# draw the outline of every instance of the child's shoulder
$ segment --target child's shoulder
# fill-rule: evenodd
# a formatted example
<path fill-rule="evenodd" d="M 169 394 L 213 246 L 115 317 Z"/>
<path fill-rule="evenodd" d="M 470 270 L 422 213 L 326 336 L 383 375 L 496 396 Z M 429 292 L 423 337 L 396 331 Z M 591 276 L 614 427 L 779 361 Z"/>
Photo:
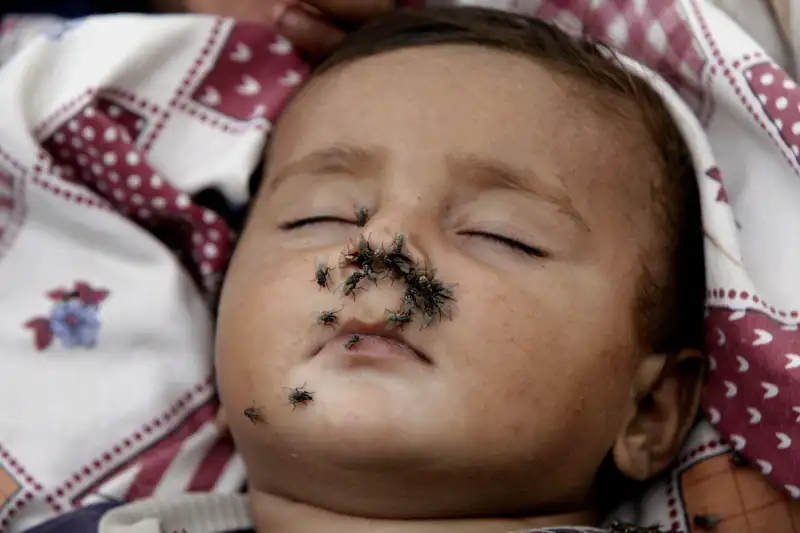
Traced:
<path fill-rule="evenodd" d="M 160 533 L 164 531 L 196 531 L 206 533 L 254 533 L 247 506 L 247 499 L 244 495 L 188 494 L 168 499 L 150 499 L 127 504 L 110 502 L 88 506 L 56 518 L 27 531 L 25 533 Z M 609 531 L 604 529 L 569 527 L 561 527 L 526 531 L 517 533 L 605 533 Z"/>

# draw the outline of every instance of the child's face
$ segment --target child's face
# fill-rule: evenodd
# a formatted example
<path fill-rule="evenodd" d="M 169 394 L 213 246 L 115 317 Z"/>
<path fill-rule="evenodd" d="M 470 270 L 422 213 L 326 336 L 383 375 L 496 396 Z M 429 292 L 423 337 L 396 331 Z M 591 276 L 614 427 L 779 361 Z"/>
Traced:
<path fill-rule="evenodd" d="M 362 515 L 508 512 L 537 505 L 570 504 L 583 498 L 601 461 L 635 410 L 635 379 L 643 355 L 637 344 L 633 316 L 644 241 L 657 235 L 648 216 L 650 177 L 659 172 L 644 130 L 614 115 L 597 113 L 591 97 L 578 96 L 580 83 L 555 74 L 526 58 L 473 46 L 438 46 L 397 51 L 361 60 L 318 78 L 303 90 L 279 122 L 269 156 L 269 169 L 229 273 L 219 313 L 217 368 L 220 390 L 236 442 L 247 463 L 251 488 Z M 389 310 L 400 308 L 404 287 L 400 282 L 367 282 L 354 298 L 341 296 L 341 284 L 352 269 L 339 269 L 341 253 L 362 233 L 387 246 L 398 232 L 405 233 L 408 253 L 433 268 L 444 282 L 456 283 L 452 318 L 423 329 L 415 322 L 401 331 L 406 342 L 428 355 L 429 364 L 415 358 L 378 356 L 388 350 L 365 345 L 357 356 L 345 350 L 339 331 L 317 324 L 316 314 L 322 310 L 339 309 L 340 325 L 353 321 L 380 325 Z M 533 257 L 480 234 L 491 233 L 544 250 L 549 257 Z M 305 384 L 315 400 L 292 410 L 287 389 Z M 331 290 L 320 290 L 313 278 L 321 261 L 331 266 Z M 282 231 L 281 224 L 321 215 L 340 219 Z M 267 423 L 253 424 L 241 412 L 255 404 Z M 365 229 L 353 224 L 359 206 L 373 214 Z"/>

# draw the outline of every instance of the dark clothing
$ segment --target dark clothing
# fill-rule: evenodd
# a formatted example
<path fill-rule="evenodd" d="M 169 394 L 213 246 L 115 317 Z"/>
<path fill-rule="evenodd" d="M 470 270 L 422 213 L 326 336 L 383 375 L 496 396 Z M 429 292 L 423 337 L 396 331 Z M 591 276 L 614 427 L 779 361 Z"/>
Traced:
<path fill-rule="evenodd" d="M 109 502 L 90 505 L 70 513 L 65 514 L 34 527 L 24 533 L 97 533 L 100 521 L 105 513 L 122 504 L 117 502 Z"/>
<path fill-rule="evenodd" d="M 3 0 L 0 4 L 0 17 L 9 13 L 28 14 L 53 15 L 66 18 L 84 17 L 89 15 L 119 12 L 149 12 L 148 2 L 144 0 L 15 0 Z"/>

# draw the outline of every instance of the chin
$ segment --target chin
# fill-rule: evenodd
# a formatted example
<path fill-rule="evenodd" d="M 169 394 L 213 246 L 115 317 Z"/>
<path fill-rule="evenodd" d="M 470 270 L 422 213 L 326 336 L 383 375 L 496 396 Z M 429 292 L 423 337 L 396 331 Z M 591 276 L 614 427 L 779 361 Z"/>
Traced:
<path fill-rule="evenodd" d="M 342 439 L 332 437 L 326 443 L 300 450 L 293 448 L 293 458 L 283 450 L 267 459 L 255 462 L 246 457 L 252 492 L 267 493 L 336 513 L 378 519 L 432 518 L 477 516 L 499 512 L 515 513 L 521 510 L 523 482 L 517 475 L 491 467 L 487 469 L 465 461 L 451 462 L 452 458 L 443 450 L 431 449 L 427 443 L 407 443 L 403 447 L 396 443 L 360 441 L 345 435 Z M 363 438 L 370 439 L 367 433 Z"/>
<path fill-rule="evenodd" d="M 319 424 L 310 421 L 303 430 L 312 445 L 318 448 L 318 453 L 339 457 L 341 461 L 351 463 L 371 463 L 377 461 L 406 461 L 428 453 L 431 445 L 425 437 L 425 432 L 415 420 L 400 416 L 387 416 L 380 412 L 371 412 L 366 409 L 356 413 L 351 411 L 325 413 L 325 420 L 321 420 Z"/>
<path fill-rule="evenodd" d="M 263 439 L 280 448 L 278 455 L 283 457 L 295 455 L 328 464 L 358 469 L 360 465 L 372 467 L 380 463 L 384 469 L 393 464 L 406 467 L 426 459 L 438 447 L 431 439 L 441 439 L 441 434 L 435 431 L 442 426 L 429 418 L 421 420 L 418 413 L 396 401 L 391 408 L 376 408 L 377 399 L 363 400 L 355 403 L 330 398 L 324 405 L 320 400 L 313 405 L 298 406 L 294 413 L 290 409 L 271 425 L 270 435 L 265 434 Z"/>

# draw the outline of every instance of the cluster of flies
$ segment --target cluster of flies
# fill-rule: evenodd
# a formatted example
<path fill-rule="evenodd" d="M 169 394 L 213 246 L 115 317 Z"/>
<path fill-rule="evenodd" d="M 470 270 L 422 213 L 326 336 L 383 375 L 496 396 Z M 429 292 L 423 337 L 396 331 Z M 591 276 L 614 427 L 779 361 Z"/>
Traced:
<path fill-rule="evenodd" d="M 370 241 L 362 235 L 354 246 L 352 245 L 343 253 L 339 268 L 355 268 L 353 272 L 346 277 L 342 285 L 343 296 L 352 296 L 355 301 L 357 291 L 368 289 L 364 286 L 370 282 L 376 285 L 380 279 L 390 278 L 393 283 L 398 281 L 404 283 L 406 288 L 401 306 L 397 309 L 387 311 L 387 328 L 402 328 L 419 318 L 424 328 L 445 317 L 450 318 L 450 305 L 454 300 L 452 286 L 437 279 L 435 272 L 420 262 L 412 259 L 406 252 L 405 235 L 399 232 L 389 246 L 374 247 Z M 288 398 L 293 410 L 298 405 L 313 401 L 314 394 L 303 386 L 288 389 Z M 331 289 L 331 268 L 324 263 L 317 266 L 313 281 L 321 289 Z M 317 324 L 334 328 L 339 322 L 338 314 L 341 309 L 322 311 L 317 315 Z M 261 409 L 254 404 L 244 410 L 244 414 L 253 424 L 266 422 Z M 356 224 L 360 227 L 366 226 L 370 213 L 362 207 L 356 213 Z M 352 335 L 343 346 L 349 350 L 360 341 L 359 335 Z"/>
<path fill-rule="evenodd" d="M 612 531 L 616 533 L 670 533 L 664 532 L 657 526 L 651 526 L 643 527 L 619 521 L 613 521 L 610 526 Z M 710 514 L 700 514 L 692 516 L 692 523 L 693 527 L 703 531 L 714 531 L 722 520 L 722 516 Z M 731 457 L 731 462 L 735 467 L 742 468 L 749 466 L 749 462 L 746 457 L 735 451 Z"/>
<path fill-rule="evenodd" d="M 387 311 L 387 327 L 392 328 L 402 328 L 419 318 L 424 328 L 437 321 L 450 316 L 450 305 L 454 300 L 452 286 L 444 283 L 437 278 L 434 271 L 419 262 L 412 259 L 406 252 L 404 234 L 398 233 L 389 246 L 375 246 L 362 235 L 355 245 L 351 245 L 342 255 L 339 268 L 355 267 L 354 271 L 346 277 L 342 285 L 343 296 L 351 296 L 355 299 L 357 291 L 366 290 L 366 285 L 370 282 L 377 284 L 380 279 L 390 278 L 392 282 L 403 282 L 406 288 L 401 306 L 397 309 Z M 331 280 L 330 274 L 331 268 L 326 264 L 321 264 L 317 267 L 313 281 L 322 289 L 329 289 Z M 342 309 L 321 311 L 316 321 L 321 325 L 334 328 L 338 323 L 338 314 Z M 362 227 L 366 222 L 368 215 L 363 209 L 357 213 L 356 219 Z M 350 349 L 361 339 L 355 334 L 346 341 L 345 348 Z"/>
<path fill-rule="evenodd" d="M 420 316 L 424 328 L 445 316 L 450 317 L 449 304 L 454 301 L 452 287 L 437 279 L 434 272 L 414 261 L 405 252 L 405 235 L 399 232 L 389 247 L 375 248 L 362 234 L 355 247 L 349 247 L 343 254 L 339 268 L 353 267 L 357 268 L 344 280 L 342 292 L 346 296 L 352 296 L 355 300 L 356 290 L 366 290 L 362 283 L 369 281 L 377 284 L 378 280 L 389 276 L 390 280 L 405 282 L 406 288 L 401 307 L 395 310 L 387 310 L 387 325 L 391 328 L 402 328 Z M 616 520 L 609 525 L 614 533 L 663 533 L 659 526 L 640 526 Z M 313 392 L 306 390 L 304 385 L 289 390 L 288 397 L 293 409 L 298 405 L 313 401 Z M 722 519 L 715 515 L 697 515 L 693 517 L 693 526 L 706 531 L 713 531 Z M 320 288 L 329 289 L 331 280 L 331 268 L 326 264 L 319 264 L 313 280 Z M 316 319 L 321 326 L 335 327 L 338 323 L 340 309 L 322 311 Z M 243 412 L 253 423 L 265 422 L 261 410 L 254 405 Z M 357 226 L 364 227 L 368 220 L 368 212 L 364 209 L 359 209 L 356 214 Z M 743 467 L 748 465 L 747 459 L 736 452 L 732 458 L 733 465 Z M 357 334 L 346 340 L 344 347 L 350 349 L 361 340 Z"/>
<path fill-rule="evenodd" d="M 355 297 L 357 290 L 366 290 L 365 281 L 377 284 L 378 280 L 388 277 L 393 281 L 402 281 L 406 286 L 401 308 L 387 311 L 387 325 L 391 328 L 402 328 L 413 321 L 416 317 L 420 317 L 424 328 L 431 325 L 435 320 L 450 317 L 449 304 L 454 301 L 452 287 L 438 280 L 433 271 L 413 260 L 405 253 L 405 235 L 399 232 L 389 247 L 375 247 L 362 235 L 354 247 L 349 247 L 343 254 L 339 268 L 353 267 L 357 268 L 344 281 L 342 291 L 344 296 Z M 614 533 L 664 533 L 659 526 L 640 526 L 616 520 L 609 525 Z M 293 410 L 300 404 L 313 401 L 313 392 L 307 390 L 304 385 L 289 389 L 288 398 Z M 722 519 L 717 515 L 695 515 L 692 520 L 694 527 L 707 531 L 713 531 Z M 321 264 L 317 267 L 313 281 L 321 288 L 330 289 L 331 269 L 327 264 Z M 338 323 L 340 309 L 321 311 L 316 321 L 321 325 L 334 328 Z M 261 409 L 254 405 L 244 410 L 244 415 L 254 423 L 265 422 Z M 364 227 L 368 220 L 368 212 L 364 209 L 359 209 L 356 214 L 357 226 Z M 748 460 L 736 452 L 732 457 L 733 464 L 740 467 L 748 466 Z M 350 349 L 361 340 L 357 334 L 346 340 L 344 347 Z"/>

